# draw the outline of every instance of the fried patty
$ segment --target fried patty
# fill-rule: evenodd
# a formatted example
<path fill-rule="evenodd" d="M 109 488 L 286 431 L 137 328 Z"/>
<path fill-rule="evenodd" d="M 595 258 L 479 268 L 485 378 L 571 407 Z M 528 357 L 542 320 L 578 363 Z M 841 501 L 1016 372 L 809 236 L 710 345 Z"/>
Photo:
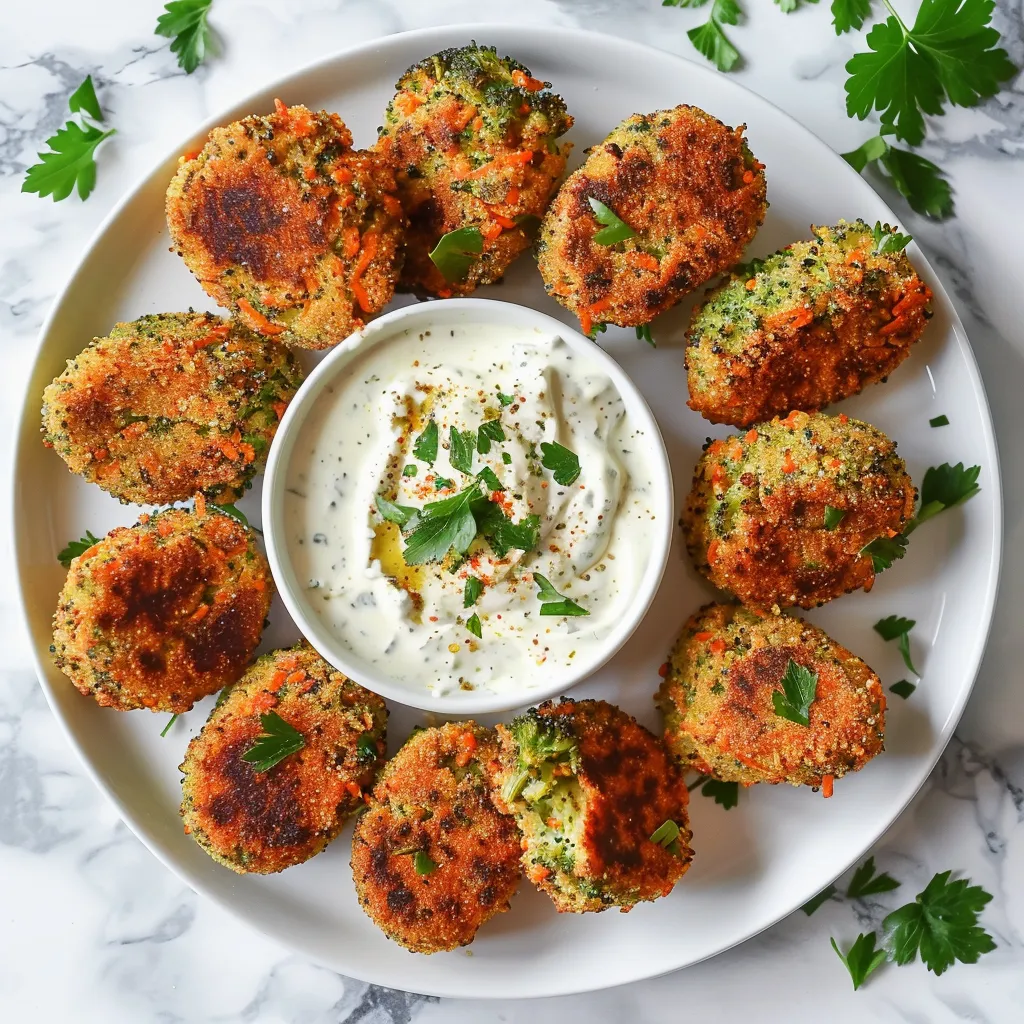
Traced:
<path fill-rule="evenodd" d="M 125 502 L 164 504 L 186 500 L 198 491 L 214 502 L 231 503 L 241 496 L 264 464 L 281 415 L 294 394 L 303 374 L 288 350 L 251 332 L 243 325 L 208 313 L 152 314 L 131 322 L 116 324 L 107 337 L 94 339 L 44 391 L 42 415 L 45 446 L 54 448 L 72 470 Z"/>
<path fill-rule="evenodd" d="M 792 605 L 809 608 L 858 589 L 870 590 L 876 576 L 872 558 L 863 549 L 875 540 L 895 536 L 912 516 L 917 493 L 893 442 L 875 427 L 848 417 L 793 412 L 784 420 L 776 419 L 740 434 L 709 442 L 698 464 L 682 520 L 688 548 L 696 566 L 715 586 L 734 594 L 747 606 L 766 611 Z"/>
<path fill-rule="evenodd" d="M 387 711 L 383 700 L 333 668 L 303 641 L 290 650 L 277 650 L 262 656 L 216 705 L 199 735 L 191 740 L 181 767 L 183 798 L 180 811 L 187 831 L 214 860 L 239 873 L 271 874 L 307 860 L 321 852 L 340 832 L 347 817 L 361 807 L 384 759 Z M 271 765 L 258 759 L 263 745 L 253 745 L 266 733 L 263 718 L 275 715 L 300 736 L 302 745 Z"/>
<path fill-rule="evenodd" d="M 290 345 L 313 349 L 330 348 L 364 325 L 365 317 L 380 311 L 392 296 L 399 269 L 404 221 L 392 173 L 372 151 L 352 151 L 352 134 L 337 115 L 277 102 L 274 114 L 254 115 L 213 130 L 200 152 L 183 157 L 167 191 L 166 214 L 173 245 L 211 298 L 235 312 L 251 329 Z"/>
<path fill-rule="evenodd" d="M 500 802 L 513 810 L 523 835 L 522 861 L 528 878 L 551 897 L 559 912 L 601 911 L 612 905 L 628 912 L 636 903 L 667 895 L 689 867 L 692 856 L 687 814 L 688 793 L 676 764 L 660 740 L 623 711 L 603 701 L 564 699 L 546 702 L 498 729 L 501 744 L 501 769 L 496 778 Z"/>
<path fill-rule="evenodd" d="M 859 220 L 849 223 L 841 221 L 834 227 L 812 227 L 812 240 L 797 242 L 765 259 L 740 267 L 695 310 L 688 332 L 686 358 L 690 396 L 689 406 L 710 420 L 744 427 L 798 409 L 809 412 L 860 392 L 866 386 L 883 380 L 906 358 L 931 316 L 931 292 L 917 275 L 904 250 L 883 252 L 867 224 Z"/>
<path fill-rule="evenodd" d="M 584 334 L 603 323 L 643 326 L 702 284 L 736 263 L 764 218 L 767 206 L 763 167 L 750 152 L 743 138 L 743 126 L 733 129 L 696 107 L 681 105 L 673 109 L 633 115 L 618 125 L 563 184 L 544 219 L 541 231 L 538 260 L 546 291 L 580 319 Z M 604 230 L 590 201 L 602 203 L 635 233 L 629 238 L 608 245 L 597 241 L 598 233 Z"/>
<path fill-rule="evenodd" d="M 494 49 L 475 45 L 442 51 L 412 66 L 397 83 L 398 92 L 387 108 L 376 149 L 395 171 L 401 202 L 410 223 L 400 288 L 431 295 L 468 294 L 480 284 L 498 282 L 512 261 L 530 245 L 558 179 L 563 173 L 571 144 L 555 142 L 573 125 L 562 100 L 512 57 L 499 58 Z M 444 235 L 457 229 L 465 232 L 448 241 L 470 255 L 452 262 L 441 261 L 445 274 L 429 257 Z"/>
<path fill-rule="evenodd" d="M 762 617 L 736 604 L 709 604 L 688 620 L 669 658 L 669 670 L 655 700 L 665 716 L 665 741 L 685 766 L 718 779 L 748 785 L 759 782 L 822 786 L 830 796 L 832 781 L 861 768 L 883 748 L 885 698 L 879 677 L 862 661 L 821 630 L 800 619 L 786 615 Z M 784 693 L 783 680 L 793 665 L 814 674 L 814 693 L 804 726 L 777 713 L 775 703 Z"/>
<path fill-rule="evenodd" d="M 491 779 L 498 752 L 494 732 L 468 720 L 415 732 L 389 763 L 378 781 L 369 809 L 358 819 L 354 833 L 351 862 L 359 902 L 370 918 L 393 940 L 415 952 L 428 953 L 454 949 L 472 942 L 480 926 L 496 914 L 507 910 L 519 883 L 520 838 L 513 818 L 497 809 L 491 797 Z"/>
<path fill-rule="evenodd" d="M 137 526 L 118 528 L 73 560 L 55 612 L 52 654 L 56 665 L 84 695 L 92 695 L 98 704 L 124 711 L 141 708 L 176 713 L 188 711 L 195 702 L 240 679 L 259 643 L 274 586 L 266 559 L 257 549 L 253 532 L 228 515 L 211 510 L 202 515 L 174 508 L 141 517 Z"/>

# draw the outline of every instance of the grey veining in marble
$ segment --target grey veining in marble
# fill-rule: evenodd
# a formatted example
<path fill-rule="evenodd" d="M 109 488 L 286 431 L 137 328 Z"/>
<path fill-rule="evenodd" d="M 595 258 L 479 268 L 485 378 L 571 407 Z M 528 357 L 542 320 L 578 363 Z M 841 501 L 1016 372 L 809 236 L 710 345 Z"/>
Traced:
<path fill-rule="evenodd" d="M 8 588 L 0 596 L 4 656 L 0 685 L 0 1020 L 52 1022 L 363 1024 L 550 1024 L 586 1019 L 601 1024 L 711 1018 L 718 1021 L 951 1022 L 1006 1024 L 1024 1019 L 1024 637 L 1019 624 L 1024 598 L 1024 458 L 1020 413 L 1024 384 L 1024 283 L 1019 246 L 1024 230 L 1024 87 L 1019 77 L 1004 93 L 976 109 L 931 119 L 924 153 L 947 169 L 957 193 L 959 218 L 941 225 L 918 218 L 884 184 L 879 186 L 929 256 L 958 305 L 983 372 L 1000 440 L 1006 503 L 1006 564 L 993 633 L 978 683 L 960 728 L 925 789 L 877 846 L 875 861 L 903 881 L 901 891 L 854 902 L 835 895 L 810 918 L 799 912 L 743 946 L 675 975 L 589 996 L 519 1003 L 442 1002 L 354 982 L 289 953 L 198 898 L 152 857 L 118 820 L 70 751 L 35 681 Z M 211 19 L 222 44 L 221 56 L 187 78 L 152 29 L 161 4 L 155 0 L 45 0 L 0 7 L 0 351 L 9 396 L 21 395 L 44 314 L 92 231 L 117 199 L 191 126 L 271 78 L 347 45 L 413 27 L 480 20 L 588 27 L 694 56 L 684 35 L 705 13 L 662 7 L 658 0 L 519 0 L 514 4 L 477 0 L 215 0 Z M 842 117 L 844 64 L 861 40 L 857 34 L 835 38 L 825 2 L 785 18 L 768 0 L 743 0 L 750 17 L 729 33 L 746 58 L 738 79 L 785 109 L 840 151 L 867 139 L 871 127 Z M 847 944 L 926 883 L 933 872 L 955 866 L 995 895 L 984 919 L 999 947 L 973 967 L 958 965 L 938 979 L 916 966 L 883 969 L 856 995 L 828 943 L 831 934 Z M 19 193 L 21 177 L 45 138 L 64 121 L 67 96 L 88 72 L 120 133 L 105 150 L 96 194 L 87 202 L 52 203 Z M 1001 0 L 996 20 L 1015 62 L 1024 65 L 1022 0 Z M 12 435 L 17 403 L 0 402 L 0 435 Z M 4 483 L 9 484 L 10 452 L 0 447 Z M 5 546 L 0 578 L 11 577 Z"/>

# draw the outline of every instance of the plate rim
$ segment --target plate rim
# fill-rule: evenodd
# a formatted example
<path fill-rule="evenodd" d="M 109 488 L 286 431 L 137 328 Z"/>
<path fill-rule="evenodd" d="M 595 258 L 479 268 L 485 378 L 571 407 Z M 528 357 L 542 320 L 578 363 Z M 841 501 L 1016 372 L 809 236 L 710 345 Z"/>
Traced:
<path fill-rule="evenodd" d="M 459 22 L 409 30 L 376 37 L 338 50 L 298 67 L 249 92 L 219 110 L 137 176 L 93 232 L 55 297 L 39 331 L 36 349 L 27 374 L 30 386 L 44 359 L 45 342 L 66 299 L 109 229 L 155 174 L 193 142 L 267 92 L 324 69 L 340 60 L 363 57 L 413 40 L 442 40 L 459 33 L 468 38 L 542 35 L 542 42 L 569 46 L 595 40 L 630 51 L 639 60 L 651 54 L 687 65 L 687 72 L 767 106 L 787 122 L 791 131 L 804 134 L 811 145 L 834 159 L 895 217 L 884 198 L 817 134 L 771 100 L 689 58 L 654 46 L 601 32 L 565 26 L 516 25 L 509 22 Z M 207 887 L 201 878 L 177 862 L 148 829 L 108 787 L 84 752 L 52 694 L 43 660 L 34 640 L 22 581 L 26 570 L 17 540 L 22 517 L 17 484 L 32 439 L 37 440 L 37 426 L 27 419 L 35 400 L 28 386 L 18 405 L 7 510 L 11 524 L 15 591 L 21 624 L 29 649 L 33 667 L 54 718 L 88 775 L 127 826 L 156 859 L 202 897 L 211 901 L 245 926 L 265 935 L 283 947 L 359 981 L 390 988 L 397 987 L 388 969 L 352 973 L 247 918 Z M 970 384 L 982 416 L 982 432 L 990 448 L 991 464 L 985 486 L 993 493 L 991 555 L 986 574 L 982 632 L 975 639 L 970 671 L 942 727 L 927 767 L 913 789 L 885 825 L 875 831 L 831 879 L 840 877 L 893 827 L 926 784 L 948 744 L 973 691 L 988 643 L 1001 579 L 1004 524 L 1002 474 L 992 412 L 978 362 L 957 309 L 926 255 L 912 242 L 930 276 L 930 287 L 949 305 L 951 329 L 970 372 Z M 694 965 L 744 943 L 790 915 L 819 890 L 815 888 L 787 910 L 759 921 L 743 934 L 685 963 L 626 979 L 596 984 L 567 982 L 524 993 L 515 985 L 497 989 L 491 981 L 486 989 L 440 984 L 416 988 L 422 994 L 444 998 L 531 999 L 581 994 L 657 978 Z"/>

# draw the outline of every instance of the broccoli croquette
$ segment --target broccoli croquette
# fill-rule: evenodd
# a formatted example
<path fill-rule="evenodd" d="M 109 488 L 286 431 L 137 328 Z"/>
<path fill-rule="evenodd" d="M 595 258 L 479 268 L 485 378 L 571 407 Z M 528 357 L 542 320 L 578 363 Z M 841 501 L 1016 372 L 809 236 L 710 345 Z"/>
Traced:
<path fill-rule="evenodd" d="M 520 837 L 512 816 L 497 810 L 490 793 L 498 749 L 494 732 L 468 720 L 416 732 L 390 761 L 378 781 L 369 809 L 358 819 L 353 839 L 352 866 L 358 899 L 369 917 L 393 940 L 415 952 L 428 953 L 453 949 L 471 942 L 482 924 L 507 908 L 519 882 Z"/>
<path fill-rule="evenodd" d="M 866 664 L 817 628 L 800 619 L 786 615 L 761 617 L 736 604 L 711 604 L 688 620 L 669 659 L 669 669 L 656 699 L 665 717 L 665 741 L 685 766 L 725 781 L 822 786 L 829 796 L 833 780 L 860 769 L 883 748 L 885 698 L 879 678 Z M 775 703 L 785 696 L 783 678 L 802 673 L 812 698 L 805 709 L 807 725 L 778 714 Z"/>
<path fill-rule="evenodd" d="M 44 443 L 62 457 L 71 469 L 126 503 L 165 504 L 186 500 L 198 491 L 214 502 L 230 503 L 239 498 L 264 465 L 279 419 L 301 380 L 301 372 L 288 350 L 251 332 L 241 324 L 206 313 L 153 314 L 128 323 L 118 323 L 106 338 L 95 339 L 44 391 L 42 412 Z"/>
<path fill-rule="evenodd" d="M 683 296 L 736 263 L 762 221 L 767 207 L 764 168 L 752 155 L 743 138 L 743 127 L 732 129 L 696 107 L 685 106 L 627 118 L 603 142 L 592 149 L 587 160 L 561 187 L 542 224 L 538 261 L 546 290 L 580 319 L 584 334 L 603 323 L 640 327 L 679 302 Z M 629 237 L 606 244 L 608 224 L 599 220 L 591 200 L 603 205 L 628 227 Z"/>
<path fill-rule="evenodd" d="M 381 310 L 391 298 L 401 260 L 403 217 L 392 173 L 374 153 L 352 151 L 352 134 L 337 115 L 277 103 L 273 115 L 253 115 L 211 132 L 207 144 L 197 153 L 184 156 L 167 192 L 167 221 L 174 246 L 210 297 L 234 311 L 251 329 L 290 345 L 313 349 L 330 348 L 364 325 L 365 317 Z"/>
<path fill-rule="evenodd" d="M 745 605 L 765 611 L 792 604 L 808 608 L 861 588 L 869 590 L 876 578 L 871 555 L 863 551 L 872 541 L 896 535 L 912 515 L 917 493 L 893 442 L 873 426 L 850 418 L 793 412 L 785 420 L 775 419 L 744 433 L 709 442 L 697 466 L 683 521 L 689 551 L 698 569 L 715 585 L 736 595 Z"/>
<path fill-rule="evenodd" d="M 54 616 L 53 661 L 83 694 L 93 696 L 98 704 L 124 711 L 140 708 L 177 713 L 188 711 L 196 701 L 240 679 L 259 643 L 274 587 L 267 562 L 255 545 L 254 534 L 234 518 L 213 510 L 202 514 L 170 508 L 151 516 L 143 515 L 134 527 L 119 527 L 73 560 Z"/>
<path fill-rule="evenodd" d="M 498 282 L 511 262 L 530 245 L 558 179 L 562 176 L 571 144 L 555 141 L 573 125 L 562 100 L 512 57 L 499 58 L 494 49 L 475 45 L 440 52 L 411 67 L 397 84 L 398 91 L 387 110 L 376 149 L 395 171 L 401 201 L 409 221 L 405 265 L 399 286 L 421 294 L 441 295 L 468 294 L 478 285 Z M 462 231 L 444 244 L 457 253 L 454 258 L 438 260 L 443 271 L 429 257 L 446 233 Z"/>
<path fill-rule="evenodd" d="M 812 227 L 813 240 L 797 242 L 767 258 L 736 269 L 730 280 L 710 292 L 704 304 L 695 311 L 688 333 L 686 360 L 690 395 L 689 406 L 710 420 L 744 427 L 796 409 L 812 411 L 860 392 L 865 386 L 885 379 L 908 355 L 930 317 L 931 291 L 919 278 L 903 250 L 884 252 L 885 234 L 880 239 L 860 220 L 831 227 Z"/>
<path fill-rule="evenodd" d="M 307 860 L 321 852 L 340 832 L 347 817 L 363 806 L 364 797 L 384 759 L 387 713 L 384 701 L 330 666 L 307 644 L 300 642 L 294 649 L 274 651 L 261 657 L 215 707 L 201 732 L 190 743 L 180 769 L 183 773 L 181 814 L 187 831 L 214 860 L 239 873 L 272 873 Z M 275 751 L 272 747 L 268 760 L 285 753 L 271 766 L 256 757 L 267 748 L 256 743 L 261 735 L 271 735 L 263 719 L 271 714 L 287 725 L 275 727 L 294 742 Z"/>
<path fill-rule="evenodd" d="M 627 911 L 637 903 L 667 895 L 688 868 L 692 858 L 687 816 L 688 794 L 677 766 L 660 740 L 620 709 L 601 701 L 563 699 L 557 702 L 548 701 L 498 729 L 502 747 L 501 770 L 497 778 L 502 803 L 513 809 L 524 837 L 522 859 L 527 877 L 550 896 L 560 912 L 601 911 L 612 905 Z"/>

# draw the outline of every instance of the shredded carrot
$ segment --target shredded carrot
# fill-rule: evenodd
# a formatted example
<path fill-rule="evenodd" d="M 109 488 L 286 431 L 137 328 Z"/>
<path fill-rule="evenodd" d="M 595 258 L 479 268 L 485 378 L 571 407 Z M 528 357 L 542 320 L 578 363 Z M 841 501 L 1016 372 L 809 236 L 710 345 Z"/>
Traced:
<path fill-rule="evenodd" d="M 362 237 L 362 251 L 353 269 L 352 276 L 350 282 L 350 288 L 363 312 L 370 312 L 372 307 L 369 297 L 360 280 L 363 274 L 369 266 L 376 254 L 378 245 L 377 234 L 370 230 Z"/>
<path fill-rule="evenodd" d="M 524 116 L 530 113 L 532 108 L 529 103 L 524 102 L 518 109 L 518 113 L 522 116 Z"/>
<path fill-rule="evenodd" d="M 197 622 L 202 620 L 209 612 L 209 606 L 201 603 L 190 617 L 190 621 Z"/>
<path fill-rule="evenodd" d="M 720 655 L 724 653 L 727 645 L 724 639 L 718 638 L 710 643 L 709 648 L 713 654 Z"/>
<path fill-rule="evenodd" d="M 800 410 L 792 410 L 784 420 L 782 421 L 783 425 L 791 429 L 795 429 L 798 426 L 801 414 Z"/>
<path fill-rule="evenodd" d="M 355 203 L 355 195 L 351 193 L 347 193 L 338 200 L 338 206 L 343 209 L 346 209 Z"/>
<path fill-rule="evenodd" d="M 250 444 L 242 442 L 238 445 L 243 457 L 243 461 L 247 464 L 254 462 L 256 457 L 256 453 L 254 447 Z"/>
<path fill-rule="evenodd" d="M 288 108 L 281 99 L 275 98 L 274 102 L 275 108 L 275 113 L 282 116 L 288 114 Z"/>
<path fill-rule="evenodd" d="M 521 192 L 519 187 L 511 186 L 506 194 L 505 201 L 506 205 L 514 206 L 519 204 Z"/>
<path fill-rule="evenodd" d="M 245 317 L 251 320 L 256 330 L 264 335 L 273 336 L 285 331 L 286 327 L 272 322 L 266 316 L 255 309 L 247 299 L 241 297 L 238 301 L 238 307 Z"/>
<path fill-rule="evenodd" d="M 534 884 L 538 884 L 548 878 L 551 873 L 550 869 L 542 865 L 533 865 L 528 872 L 528 877 Z"/>
<path fill-rule="evenodd" d="M 830 774 L 823 776 L 821 785 L 823 797 L 827 799 L 833 796 L 834 776 Z"/>
<path fill-rule="evenodd" d="M 196 159 L 202 151 L 203 145 L 195 148 L 188 150 L 181 156 L 184 161 L 190 161 Z"/>
<path fill-rule="evenodd" d="M 467 730 L 460 735 L 458 740 L 459 752 L 456 758 L 456 765 L 459 767 L 466 767 L 469 763 L 477 747 L 477 742 L 476 738 L 472 732 Z"/>
<path fill-rule="evenodd" d="M 313 165 L 306 165 L 303 171 L 304 177 L 309 181 L 313 181 L 318 177 L 318 173 L 316 169 Z"/>
<path fill-rule="evenodd" d="M 605 297 L 591 304 L 589 310 L 592 316 L 595 316 L 607 309 L 611 306 L 611 298 Z"/>
<path fill-rule="evenodd" d="M 235 461 L 239 455 L 239 450 L 232 442 L 224 438 L 219 438 L 216 443 L 216 446 L 223 455 L 231 461 Z"/>
<path fill-rule="evenodd" d="M 512 81 L 515 86 L 522 88 L 530 92 L 540 91 L 545 87 L 544 82 L 532 77 L 520 70 L 517 69 L 512 72 Z"/>
<path fill-rule="evenodd" d="M 718 539 L 715 539 L 710 542 L 708 549 L 707 556 L 709 564 L 713 564 L 716 559 L 720 543 Z"/>
<path fill-rule="evenodd" d="M 514 220 L 501 214 L 496 213 L 492 213 L 491 218 L 501 226 L 504 230 L 512 230 L 517 226 Z"/>
<path fill-rule="evenodd" d="M 395 105 L 402 114 L 409 115 L 425 102 L 424 98 L 413 92 L 404 91 L 395 98 Z"/>
<path fill-rule="evenodd" d="M 661 665 L 658 670 L 658 674 L 661 678 L 665 678 L 668 674 L 670 669 L 670 665 L 666 662 Z"/>
<path fill-rule="evenodd" d="M 499 237 L 503 230 L 501 225 L 495 220 L 490 220 L 483 223 L 479 229 L 484 239 L 492 241 Z"/>
<path fill-rule="evenodd" d="M 395 196 L 388 194 L 384 194 L 381 200 L 385 210 L 389 215 L 397 218 L 401 216 L 403 212 L 401 203 Z"/>
<path fill-rule="evenodd" d="M 272 408 L 279 421 L 283 417 L 286 407 L 285 403 L 281 401 L 276 401 L 272 403 Z"/>
<path fill-rule="evenodd" d="M 742 181 L 746 184 L 750 184 L 754 179 L 754 173 L 750 170 L 746 170 L 742 176 Z"/>
<path fill-rule="evenodd" d="M 157 532 L 162 537 L 167 537 L 173 530 L 173 526 L 167 519 L 161 519 L 157 526 Z"/>
<path fill-rule="evenodd" d="M 650 254 L 638 251 L 631 251 L 627 256 L 627 261 L 633 265 L 656 273 L 660 268 L 660 264 L 656 258 Z"/>
<path fill-rule="evenodd" d="M 357 255 L 360 247 L 360 237 L 358 228 L 353 225 L 345 228 L 343 234 L 343 251 L 346 258 L 350 259 Z M 342 268 L 339 262 L 336 272 Z"/>
<path fill-rule="evenodd" d="M 461 131 L 477 116 L 477 108 L 471 105 L 462 109 L 457 116 L 451 119 L 449 123 L 456 131 Z"/>
<path fill-rule="evenodd" d="M 508 155 L 502 158 L 502 162 L 513 165 L 518 164 L 523 165 L 531 162 L 534 156 L 534 152 L 530 150 L 522 150 Z"/>
<path fill-rule="evenodd" d="M 474 119 L 473 124 L 474 130 L 478 132 L 482 130 L 484 125 L 483 118 L 480 116 L 478 116 Z"/>
<path fill-rule="evenodd" d="M 758 432 L 756 429 L 752 429 L 746 433 L 744 440 L 749 444 L 756 442 L 758 438 Z"/>
<path fill-rule="evenodd" d="M 713 635 L 711 632 L 706 631 L 702 631 L 695 634 L 694 639 L 700 642 L 705 642 L 711 639 Z"/>
<path fill-rule="evenodd" d="M 593 323 L 590 312 L 584 307 L 579 314 L 581 332 L 586 335 L 590 334 L 592 329 Z"/>
<path fill-rule="evenodd" d="M 223 340 L 230 332 L 230 324 L 223 324 L 214 328 L 208 333 L 193 343 L 194 349 L 200 349 Z"/>
<path fill-rule="evenodd" d="M 278 667 L 287 674 L 297 668 L 299 664 L 299 657 L 295 654 L 289 654 L 277 660 Z"/>
<path fill-rule="evenodd" d="M 756 287 L 756 278 L 748 279 L 745 285 L 746 290 L 753 291 Z"/>
<path fill-rule="evenodd" d="M 784 473 L 793 473 L 798 469 L 797 465 L 793 460 L 791 456 L 790 450 L 787 449 L 785 453 L 785 457 L 782 464 L 782 469 Z"/>
<path fill-rule="evenodd" d="M 332 172 L 331 176 L 334 181 L 339 184 L 348 184 L 352 182 L 353 178 L 353 172 L 347 167 L 344 166 L 335 168 Z"/>
<path fill-rule="evenodd" d="M 726 453 L 729 458 L 736 461 L 742 458 L 743 452 L 742 446 L 740 442 L 737 438 L 733 438 L 729 443 Z"/>
<path fill-rule="evenodd" d="M 207 510 L 205 497 L 201 492 L 197 492 L 194 501 L 194 506 L 195 514 L 200 517 L 205 517 Z"/>
<path fill-rule="evenodd" d="M 284 685 L 287 680 L 287 676 L 285 672 L 281 671 L 276 671 L 272 677 L 267 687 L 271 692 L 277 692 Z"/>
<path fill-rule="evenodd" d="M 295 684 L 304 681 L 306 674 L 304 670 L 300 669 L 287 675 L 286 682 L 290 684 Z"/>
<path fill-rule="evenodd" d="M 931 291 L 926 288 L 922 291 L 916 291 L 904 296 L 900 301 L 895 304 L 892 310 L 894 316 L 899 317 L 904 313 L 912 311 L 927 304 L 931 297 Z"/>
<path fill-rule="evenodd" d="M 849 418 L 847 414 L 841 413 L 838 418 L 841 424 L 845 425 L 849 422 Z"/>

